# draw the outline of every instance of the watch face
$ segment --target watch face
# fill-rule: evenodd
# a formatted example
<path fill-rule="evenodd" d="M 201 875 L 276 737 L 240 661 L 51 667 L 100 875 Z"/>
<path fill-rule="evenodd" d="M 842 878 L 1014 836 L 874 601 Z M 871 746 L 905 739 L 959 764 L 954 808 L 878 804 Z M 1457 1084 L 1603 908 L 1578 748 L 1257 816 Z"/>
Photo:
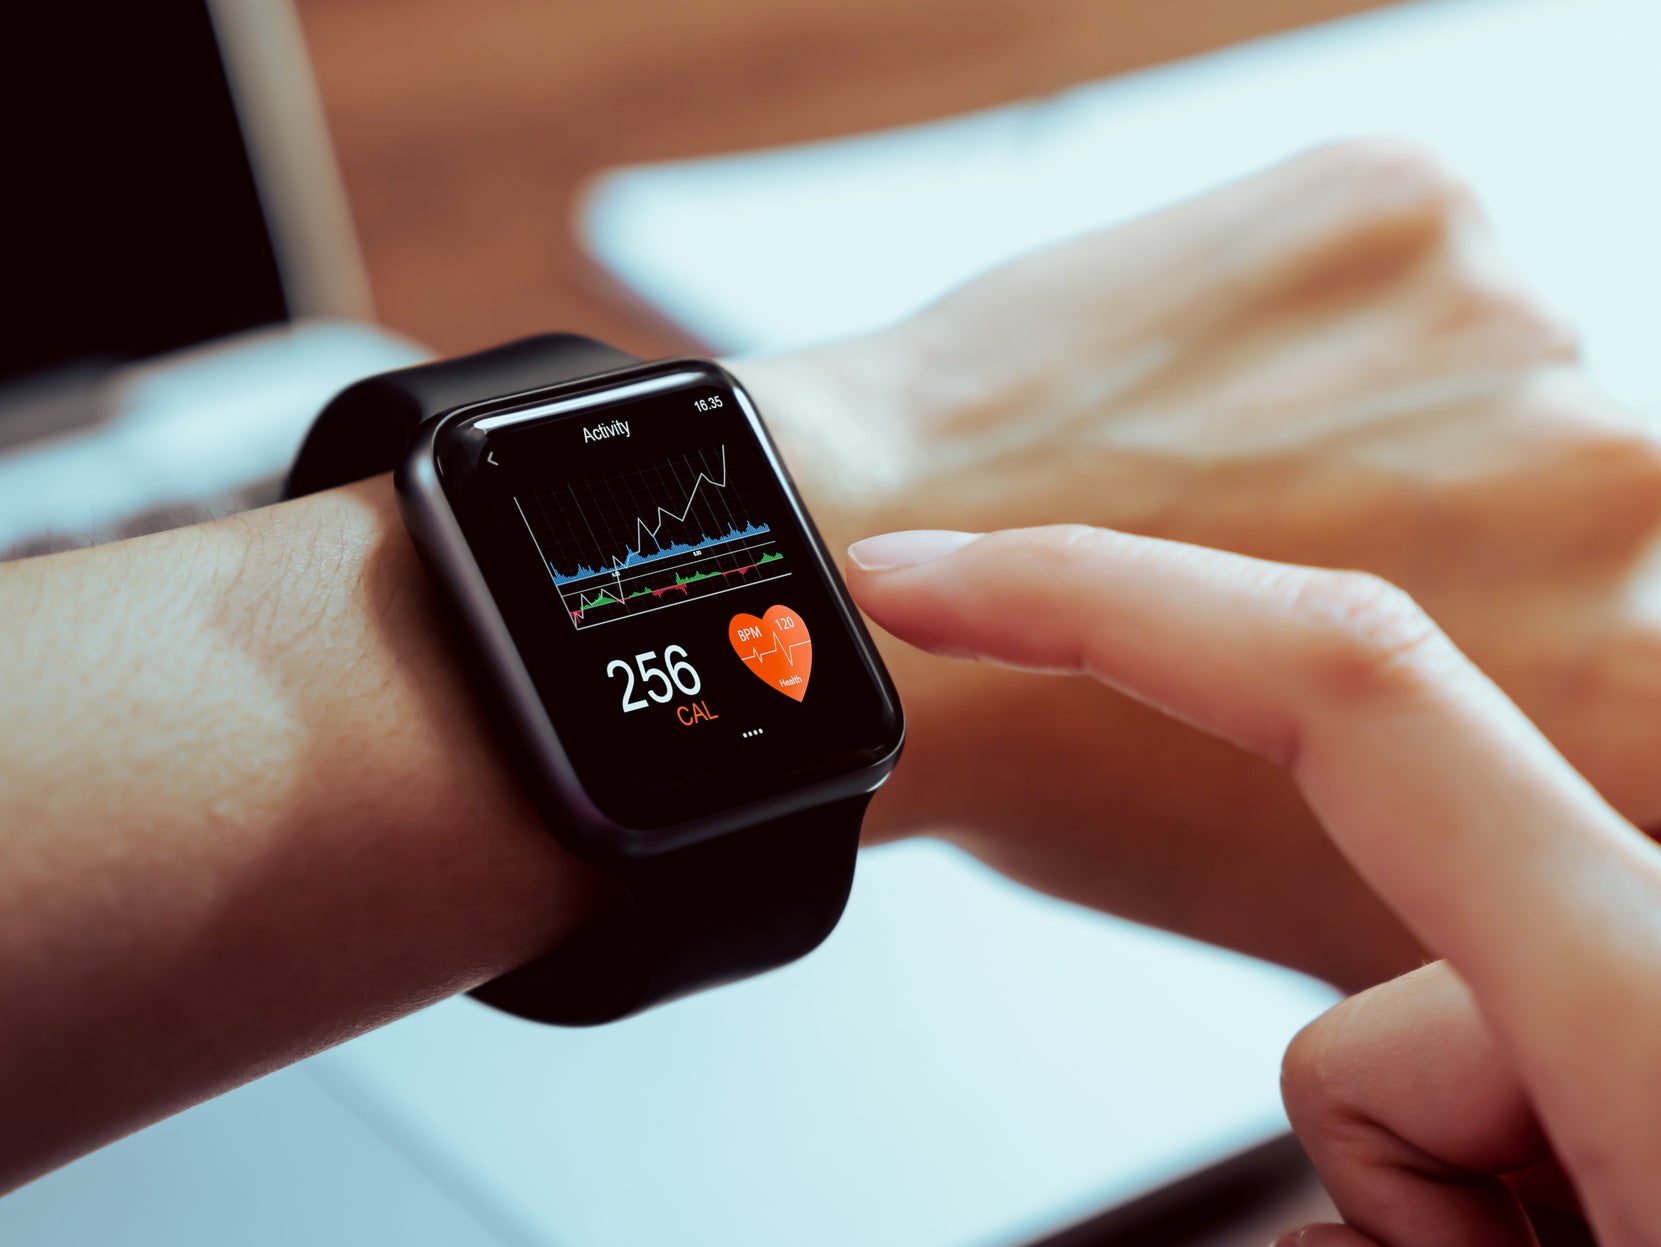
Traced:
<path fill-rule="evenodd" d="M 578 395 L 453 418 L 438 431 L 436 458 L 442 487 L 582 788 L 601 813 L 627 828 L 655 829 L 701 819 L 869 767 L 894 753 L 900 738 L 900 714 L 870 643 L 818 547 L 746 401 L 716 369 L 681 364 Z"/>

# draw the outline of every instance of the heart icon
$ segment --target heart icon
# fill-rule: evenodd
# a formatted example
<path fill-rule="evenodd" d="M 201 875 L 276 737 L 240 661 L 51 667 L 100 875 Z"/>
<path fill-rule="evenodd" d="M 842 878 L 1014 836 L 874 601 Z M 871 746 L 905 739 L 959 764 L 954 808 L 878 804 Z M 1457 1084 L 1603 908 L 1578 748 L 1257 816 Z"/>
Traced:
<path fill-rule="evenodd" d="M 798 614 L 787 607 L 776 605 L 769 608 L 762 618 L 744 613 L 734 615 L 729 626 L 729 637 L 736 653 L 751 671 L 766 683 L 799 702 L 805 697 L 812 666 L 812 651 L 809 630 Z"/>

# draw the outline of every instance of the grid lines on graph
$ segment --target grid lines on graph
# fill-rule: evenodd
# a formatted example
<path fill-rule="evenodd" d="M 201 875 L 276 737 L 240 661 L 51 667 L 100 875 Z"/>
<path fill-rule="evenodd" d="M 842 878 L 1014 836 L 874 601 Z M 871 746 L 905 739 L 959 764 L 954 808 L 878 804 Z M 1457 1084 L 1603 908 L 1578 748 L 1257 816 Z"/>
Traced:
<path fill-rule="evenodd" d="M 756 511 L 738 480 L 730 478 L 724 444 L 662 459 L 607 476 L 569 482 L 547 490 L 514 498 L 573 625 L 579 630 L 673 606 L 790 574 L 787 558 L 779 551 L 767 516 Z"/>

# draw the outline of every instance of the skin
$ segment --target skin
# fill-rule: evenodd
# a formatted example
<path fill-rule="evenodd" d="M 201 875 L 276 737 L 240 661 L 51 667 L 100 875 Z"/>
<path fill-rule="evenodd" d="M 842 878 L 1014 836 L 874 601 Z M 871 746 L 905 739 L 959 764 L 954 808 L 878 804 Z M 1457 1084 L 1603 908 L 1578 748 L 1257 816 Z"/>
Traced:
<path fill-rule="evenodd" d="M 1650 1247 L 1661 1242 L 1660 1072 L 1654 1058 L 1661 1036 L 1661 849 L 1623 819 L 1405 593 L 1372 576 L 1275 564 L 1077 525 L 972 536 L 952 533 L 894 534 L 854 545 L 849 584 L 865 611 L 895 634 L 936 653 L 1094 679 L 1266 759 L 1289 775 L 1338 847 L 1425 944 L 1447 959 L 1349 999 L 1300 1034 L 1284 1061 L 1285 1096 L 1292 1121 L 1347 1225 L 1306 1228 L 1280 1241 L 1286 1247 L 1533 1247 L 1539 1241 Z"/>
<path fill-rule="evenodd" d="M 1661 638 L 1653 554 L 1661 527 L 1661 450 L 1642 421 L 1600 397 L 1574 366 L 1571 340 L 1499 271 L 1464 192 L 1422 155 L 1371 143 L 1320 152 L 1156 216 L 1007 266 L 884 334 L 781 359 L 738 363 L 832 547 L 885 529 L 1086 520 L 1306 562 L 1372 568 L 1404 584 L 1630 819 L 1661 822 Z M 558 849 L 521 800 L 463 681 L 382 478 L 199 528 L 0 566 L 0 1189 L 20 1182 L 159 1117 L 517 965 L 566 938 L 601 901 L 602 882 Z M 947 834 L 1014 876 L 1057 894 L 1285 962 L 1356 989 L 1419 963 L 1421 947 L 1328 840 L 1281 769 L 1101 685 L 951 662 L 883 637 L 911 722 L 907 759 L 872 808 L 867 835 Z"/>
<path fill-rule="evenodd" d="M 540 828 L 494 748 L 449 653 L 422 573 L 383 478 L 227 522 L 0 567 L 0 627 L 7 635 L 0 703 L 5 742 L 0 774 L 0 1072 L 0 1182 L 10 1186 L 138 1126 L 513 967 L 564 936 L 590 904 L 595 884 Z"/>
<path fill-rule="evenodd" d="M 994 272 L 877 339 L 750 366 L 765 411 L 786 410 L 804 454 L 794 470 L 808 496 L 830 505 L 832 545 L 882 530 L 945 527 L 976 531 L 1068 520 L 1211 546 L 1277 561 L 1372 571 L 1405 588 L 1629 819 L 1654 830 L 1661 821 L 1661 445 L 1652 422 L 1602 396 L 1577 365 L 1575 336 L 1504 265 L 1468 191 L 1429 156 L 1395 143 L 1366 142 L 1330 147 L 1130 225 L 1043 252 Z M 1058 896 L 1284 962 L 1354 990 L 1419 964 L 1420 947 L 1329 844 L 1293 784 L 1275 767 L 1088 681 L 1057 687 L 995 669 L 953 669 L 897 647 L 887 651 L 914 724 L 900 784 L 873 813 L 879 835 L 926 830 L 949 837 L 1015 878 Z"/>

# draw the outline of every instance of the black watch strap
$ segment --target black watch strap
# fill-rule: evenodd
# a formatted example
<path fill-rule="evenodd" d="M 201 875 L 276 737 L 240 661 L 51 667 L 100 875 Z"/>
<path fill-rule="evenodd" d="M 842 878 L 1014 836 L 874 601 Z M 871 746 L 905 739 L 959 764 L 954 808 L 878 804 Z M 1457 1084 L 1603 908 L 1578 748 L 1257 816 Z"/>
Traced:
<path fill-rule="evenodd" d="M 620 897 L 555 952 L 474 990 L 474 997 L 519 1016 L 564 1025 L 605 1023 L 660 1003 L 787 964 L 816 948 L 837 924 L 851 890 L 860 826 L 870 796 L 860 795 L 758 825 L 636 863 L 623 878 Z"/>
<path fill-rule="evenodd" d="M 428 417 L 473 402 L 630 367 L 641 360 L 592 339 L 572 334 L 549 334 L 523 339 L 476 353 L 379 374 L 353 384 L 330 401 L 312 425 L 287 479 L 284 497 L 297 497 L 392 470 L 397 464 L 414 429 Z"/>
<path fill-rule="evenodd" d="M 474 990 L 475 997 L 518 1016 L 561 1025 L 590 1025 L 611 1021 L 678 997 L 788 963 L 815 949 L 836 925 L 849 896 L 861 821 L 870 796 L 859 795 L 640 860 L 616 874 L 620 888 L 608 907 L 553 953 Z M 354 384 L 331 401 L 309 431 L 288 478 L 284 496 L 296 497 L 394 469 L 415 427 L 431 416 L 465 404 L 629 367 L 638 359 L 580 335 L 550 333 L 474 354 L 385 373 Z"/>

